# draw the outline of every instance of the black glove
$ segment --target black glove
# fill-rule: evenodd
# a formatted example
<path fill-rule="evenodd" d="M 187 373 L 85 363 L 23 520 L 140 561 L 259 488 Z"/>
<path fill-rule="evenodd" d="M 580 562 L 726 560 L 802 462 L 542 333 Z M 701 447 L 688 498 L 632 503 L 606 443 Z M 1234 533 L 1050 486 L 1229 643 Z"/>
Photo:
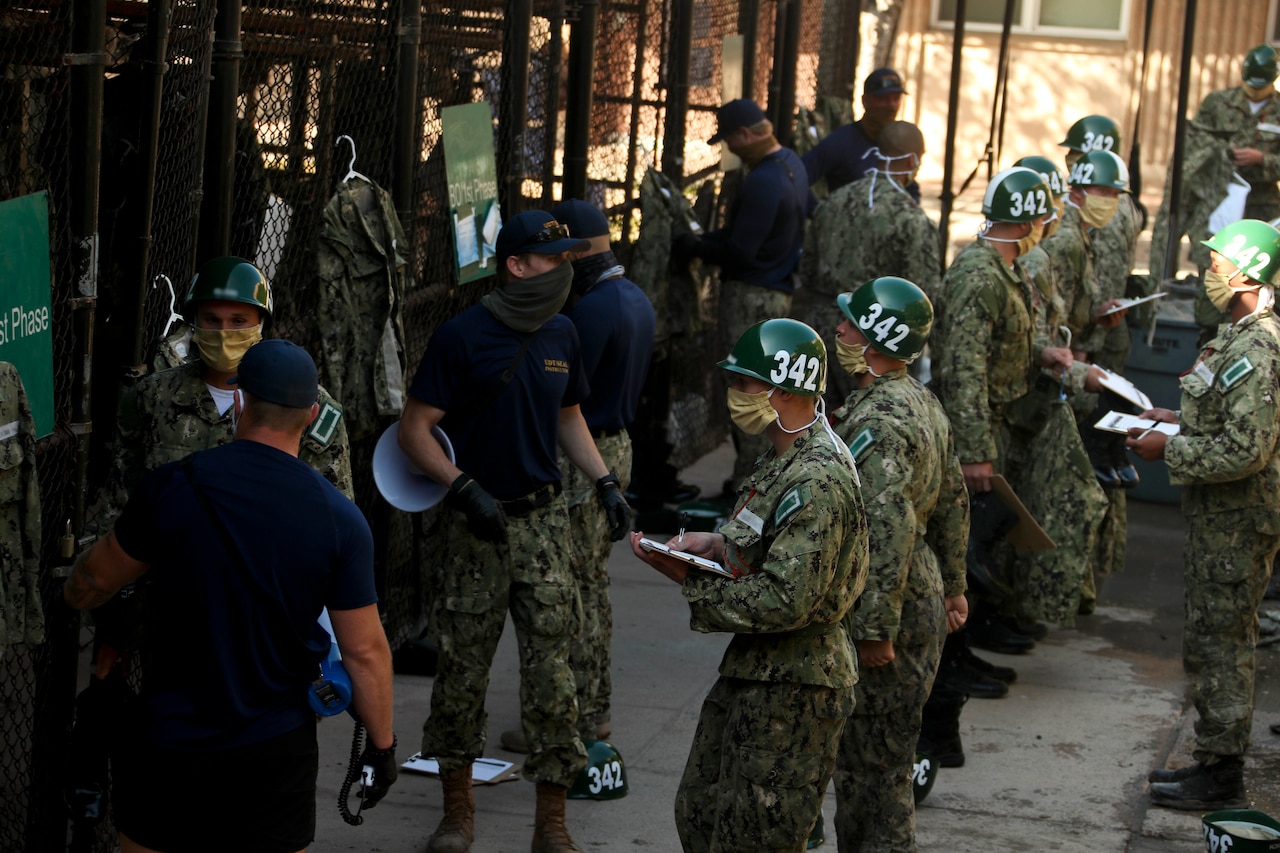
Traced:
<path fill-rule="evenodd" d="M 398 766 L 395 753 L 397 745 L 397 740 L 393 734 L 393 745 L 385 750 L 378 750 L 367 744 L 360 758 L 362 769 L 361 779 L 362 787 L 360 794 L 363 803 L 362 808 L 373 808 L 388 792 L 391 786 L 398 779 Z"/>
<path fill-rule="evenodd" d="M 671 261 L 678 263 L 687 263 L 698 255 L 702 242 L 700 238 L 691 233 L 686 232 L 678 235 L 673 239 L 671 247 Z"/>
<path fill-rule="evenodd" d="M 501 504 L 468 475 L 464 473 L 453 481 L 450 488 L 455 500 L 455 505 L 467 516 L 469 530 L 480 539 L 492 542 L 503 542 L 506 536 L 507 519 Z"/>
<path fill-rule="evenodd" d="M 596 481 L 596 491 L 604 507 L 610 528 L 610 540 L 616 542 L 624 538 L 630 529 L 631 525 L 630 508 L 622 492 L 619 480 L 615 474 L 609 473 Z"/>

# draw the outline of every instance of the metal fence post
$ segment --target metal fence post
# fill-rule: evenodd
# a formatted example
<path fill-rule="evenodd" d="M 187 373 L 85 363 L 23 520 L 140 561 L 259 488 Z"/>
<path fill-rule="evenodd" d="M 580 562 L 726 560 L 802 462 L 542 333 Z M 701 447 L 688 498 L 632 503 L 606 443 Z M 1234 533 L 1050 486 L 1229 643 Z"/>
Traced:
<path fill-rule="evenodd" d="M 397 33 L 399 45 L 393 180 L 393 198 L 398 218 L 411 241 L 414 233 L 415 207 L 413 200 L 413 178 L 415 166 L 421 147 L 421 124 L 419 120 L 418 71 L 421 34 L 421 0 L 402 0 L 401 17 Z"/>
<path fill-rule="evenodd" d="M 498 160 L 500 201 L 505 219 L 522 211 L 522 184 L 525 171 L 525 144 L 528 116 L 528 97 L 532 0 L 508 0 L 506 20 L 507 24 L 502 52 L 501 112 L 499 117 Z"/>
<path fill-rule="evenodd" d="M 580 8 L 578 21 L 571 28 L 569 49 L 562 198 L 586 198 L 590 132 L 593 98 L 599 0 L 579 0 Z"/>
<path fill-rule="evenodd" d="M 662 172 L 678 186 L 683 186 L 684 150 L 686 139 L 686 121 L 689 99 L 689 71 L 692 53 L 693 0 L 672 0 L 671 7 L 669 50 L 667 61 L 667 94 L 662 159 Z"/>
<path fill-rule="evenodd" d="M 242 57 L 241 27 L 242 17 L 241 0 L 219 0 L 215 26 L 212 60 L 212 78 L 209 101 L 209 114 L 204 172 L 204 206 L 200 219 L 199 260 L 227 254 L 230 248 L 236 142 L 236 123 L 240 65 Z"/>

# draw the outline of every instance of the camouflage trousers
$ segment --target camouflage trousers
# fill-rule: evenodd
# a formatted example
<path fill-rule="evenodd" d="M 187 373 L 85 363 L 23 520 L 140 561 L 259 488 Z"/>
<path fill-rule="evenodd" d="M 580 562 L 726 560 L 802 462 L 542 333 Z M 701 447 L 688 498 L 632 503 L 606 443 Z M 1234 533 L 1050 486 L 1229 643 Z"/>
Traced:
<path fill-rule="evenodd" d="M 522 517 L 508 516 L 507 541 L 496 544 L 480 541 L 469 532 L 464 514 L 444 507 L 436 539 L 425 544 L 439 562 L 427 570 L 431 635 L 440 652 L 421 748 L 423 754 L 437 757 L 443 774 L 453 772 L 483 754 L 487 736 L 486 698 L 490 667 L 509 611 L 515 626 L 520 666 L 521 720 L 530 751 L 522 772 L 532 781 L 570 786 L 586 763 L 586 752 L 577 734 L 577 708 L 574 679 L 569 664 L 570 645 L 583 619 L 572 571 L 568 511 L 562 496 Z"/>
<path fill-rule="evenodd" d="M 919 625 L 932 624 L 933 631 L 920 630 L 903 645 L 894 644 L 894 660 L 882 666 L 860 667 L 854 712 L 846 724 L 840 743 L 834 778 L 837 807 L 835 823 L 840 853 L 910 853 L 917 849 L 914 832 L 915 808 L 911 777 L 924 706 L 938 669 L 946 630 L 945 604 L 941 597 L 905 601 L 903 607 L 917 612 L 902 617 Z"/>
<path fill-rule="evenodd" d="M 609 589 L 608 561 L 612 548 L 607 517 L 590 478 L 568 460 L 561 452 L 559 465 L 564 474 L 573 548 L 573 569 L 583 610 L 582 629 L 571 646 L 570 663 L 577 689 L 579 736 L 584 739 L 594 739 L 597 725 L 610 721 L 612 610 Z M 620 434 L 596 439 L 596 446 L 607 468 L 618 476 L 624 492 L 629 485 L 632 465 L 632 444 L 628 434 L 624 429 Z"/>
<path fill-rule="evenodd" d="M 1007 449 L 1006 473 L 1016 493 L 1057 546 L 1056 550 L 1019 552 L 1011 563 L 1011 578 L 1015 596 L 1014 615 L 1027 621 L 1047 620 L 1066 626 L 1074 625 L 1084 584 L 1097 548 L 1098 534 L 1108 507 L 1106 494 L 1098 483 L 1082 443 L 1071 407 L 1064 400 L 1041 400 L 1043 423 L 1034 435 L 1012 430 Z"/>
<path fill-rule="evenodd" d="M 1211 764 L 1224 757 L 1243 756 L 1249 744 L 1254 704 L 1255 650 L 1259 634 L 1258 611 L 1270 577 L 1272 562 L 1280 546 L 1280 518 L 1274 510 L 1261 509 L 1188 515 L 1185 543 L 1185 623 L 1183 637 L 1183 665 L 1197 711 L 1195 760 Z"/>
<path fill-rule="evenodd" d="M 789 853 L 803 851 L 809 834 L 818 817 L 827 783 L 833 770 L 841 733 L 854 702 L 852 688 L 832 688 L 801 684 L 763 682 L 720 677 L 705 700 L 676 799 L 676 824 L 685 853 Z"/>
<path fill-rule="evenodd" d="M 721 283 L 721 293 L 718 308 L 718 325 L 724 344 L 723 350 L 728 353 L 744 331 L 755 324 L 764 320 L 790 316 L 792 298 L 790 293 L 765 288 L 736 281 L 726 281 Z M 754 436 L 748 435 L 737 429 L 731 431 L 736 452 L 733 474 L 734 487 L 746 480 L 754 469 L 756 459 L 773 446 L 765 434 Z"/>
<path fill-rule="evenodd" d="M 1106 509 L 1098 529 L 1091 560 L 1091 572 L 1103 576 L 1122 571 L 1127 557 L 1127 501 L 1124 489 L 1112 488 L 1103 491 L 1107 502 Z M 1094 412 L 1098 405 L 1099 395 L 1086 393 L 1075 395 L 1071 400 L 1072 408 L 1076 415 L 1078 429 L 1082 434 L 1084 430 L 1094 429 Z M 1102 364 L 1118 373 L 1123 365 L 1110 366 Z M 1101 365 L 1105 359 L 1100 357 L 1098 361 Z M 1088 578 L 1087 584 L 1092 584 L 1092 578 Z"/>

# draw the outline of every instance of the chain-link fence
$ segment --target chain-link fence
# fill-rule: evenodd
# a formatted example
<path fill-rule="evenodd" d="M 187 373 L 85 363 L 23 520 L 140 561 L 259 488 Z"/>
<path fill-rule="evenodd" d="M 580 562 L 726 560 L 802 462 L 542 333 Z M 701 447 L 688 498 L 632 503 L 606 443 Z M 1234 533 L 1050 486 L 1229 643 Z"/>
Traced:
<path fill-rule="evenodd" d="M 305 345 L 325 365 L 327 323 L 317 254 L 328 207 L 352 171 L 391 192 L 405 244 L 395 249 L 406 260 L 397 283 L 405 365 L 410 378 L 436 326 L 478 300 L 493 279 L 457 284 L 439 113 L 446 106 L 484 101 L 492 105 L 504 214 L 551 205 L 562 196 L 565 121 L 569 110 L 565 63 L 580 7 L 564 0 L 480 0 L 406 8 L 400 0 L 338 0 L 301 4 L 279 0 L 66 3 L 30 0 L 0 10 L 0 201 L 44 190 L 50 199 L 56 429 L 37 444 L 44 527 L 41 549 L 48 628 L 44 643 L 10 643 L 0 651 L 0 850 L 28 850 L 111 849 L 110 823 L 69 834 L 62 790 L 76 686 L 86 680 L 78 621 L 52 606 L 59 595 L 53 573 L 67 520 L 93 525 L 92 497 L 108 476 L 119 392 L 147 372 L 172 364 L 184 350 L 163 343 L 178 327 L 183 293 L 197 264 L 222 253 L 248 257 L 267 273 L 276 299 L 273 333 Z M 719 146 L 709 146 L 723 85 L 720 52 L 725 37 L 742 32 L 742 9 L 753 11 L 754 69 L 743 92 L 765 102 L 770 92 L 777 0 L 693 2 L 687 80 L 672 79 L 673 2 L 600 0 L 586 192 L 615 222 L 616 248 L 624 263 L 641 227 L 637 197 L 645 171 L 660 164 L 669 137 L 682 145 L 681 187 L 700 196 L 705 225 L 716 225 Z M 356 502 L 374 527 L 386 627 L 394 645 L 417 635 L 423 619 L 420 573 L 432 569 L 418 517 L 392 511 L 375 492 L 371 462 L 377 438 L 394 416 L 372 414 L 361 404 L 347 412 Z M 710 278 L 697 293 L 702 330 L 681 341 L 672 360 L 666 428 L 680 465 L 719 445 L 728 430 L 722 406 L 706 404 L 718 378 L 711 366 L 726 350 L 714 327 L 716 283 Z M 810 57 L 797 65 L 801 103 L 816 86 L 818 62 Z M 806 14 L 801 53 L 818 53 L 823 29 Z M 669 108 L 676 84 L 688 86 L 688 111 Z M 682 122 L 684 132 L 668 136 L 671 121 Z"/>

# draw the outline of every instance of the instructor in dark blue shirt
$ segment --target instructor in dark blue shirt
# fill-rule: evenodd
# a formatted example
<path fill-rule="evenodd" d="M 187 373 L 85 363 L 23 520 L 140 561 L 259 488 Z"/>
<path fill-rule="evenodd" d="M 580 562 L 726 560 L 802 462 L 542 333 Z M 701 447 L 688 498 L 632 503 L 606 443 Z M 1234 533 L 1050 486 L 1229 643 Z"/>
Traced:
<path fill-rule="evenodd" d="M 771 123 L 755 101 L 737 98 L 717 110 L 718 131 L 707 142 L 712 145 L 722 142 L 745 163 L 747 172 L 727 210 L 724 226 L 700 239 L 688 234 L 673 246 L 673 257 L 698 257 L 721 268 L 721 290 L 718 312 L 719 333 L 724 341 L 736 341 L 747 328 L 765 320 L 789 315 L 803 240 L 804 225 L 813 205 L 806 170 L 797 154 L 776 141 Z M 728 493 L 749 475 L 758 456 L 770 446 L 764 436 L 749 436 L 735 429 L 733 436 L 737 453 L 732 481 L 725 486 Z"/>

